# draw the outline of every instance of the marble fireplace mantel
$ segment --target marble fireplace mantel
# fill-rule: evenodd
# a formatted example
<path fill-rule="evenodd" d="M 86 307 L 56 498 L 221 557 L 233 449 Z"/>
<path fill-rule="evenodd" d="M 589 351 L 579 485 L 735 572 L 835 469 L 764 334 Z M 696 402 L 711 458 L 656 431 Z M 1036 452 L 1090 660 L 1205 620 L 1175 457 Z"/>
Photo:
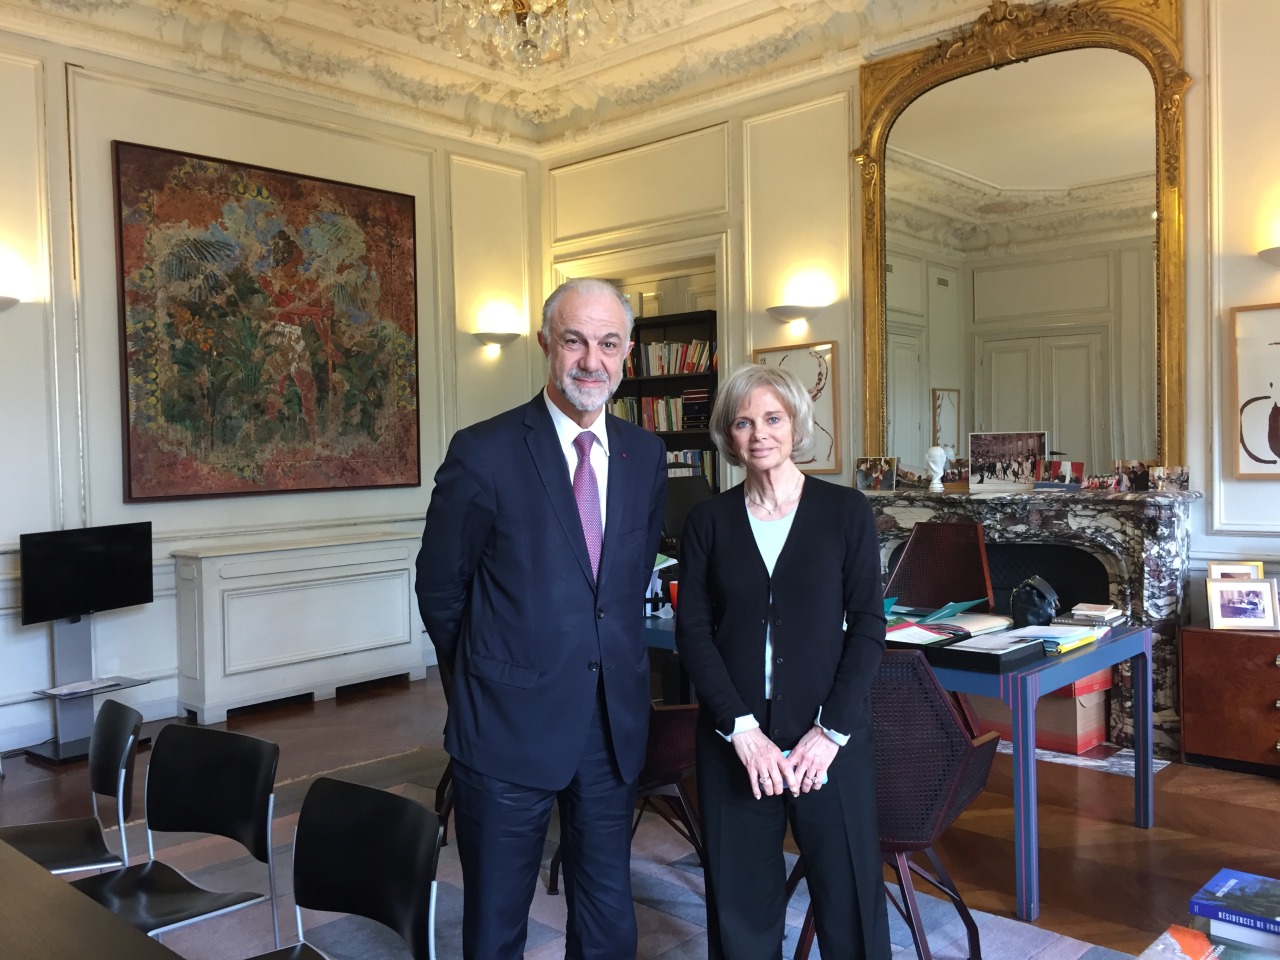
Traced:
<path fill-rule="evenodd" d="M 1152 627 L 1153 638 L 1154 745 L 1160 756 L 1176 757 L 1180 738 L 1177 705 L 1177 629 L 1183 618 L 1187 582 L 1190 508 L 1203 495 L 1197 492 L 1150 492 L 1114 493 L 1035 490 L 1015 493 L 988 493 L 908 491 L 868 495 L 876 517 L 883 563 L 918 521 L 979 521 L 989 543 L 1062 544 L 1076 547 L 1098 558 L 1108 573 L 1112 602 L 1128 612 L 1132 622 Z M 1132 744 L 1132 718 L 1127 663 L 1118 668 L 1109 724 L 1112 740 L 1123 745 Z"/>

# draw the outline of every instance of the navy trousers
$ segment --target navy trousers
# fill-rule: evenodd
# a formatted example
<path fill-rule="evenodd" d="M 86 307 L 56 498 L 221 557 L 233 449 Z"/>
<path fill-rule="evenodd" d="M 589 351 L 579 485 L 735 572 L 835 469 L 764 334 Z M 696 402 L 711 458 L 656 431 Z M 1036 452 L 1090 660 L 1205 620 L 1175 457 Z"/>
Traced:
<path fill-rule="evenodd" d="M 568 912 L 566 956 L 570 960 L 635 960 L 637 948 L 637 927 L 630 883 L 631 818 L 636 785 L 621 780 L 609 740 L 604 699 L 600 692 L 579 766 L 569 784 L 558 790 L 532 788 L 488 776 L 454 761 L 455 831 L 464 884 L 463 953 L 465 960 L 520 960 L 524 955 L 529 911 L 539 877 L 553 803 L 559 806 L 566 903 Z"/>

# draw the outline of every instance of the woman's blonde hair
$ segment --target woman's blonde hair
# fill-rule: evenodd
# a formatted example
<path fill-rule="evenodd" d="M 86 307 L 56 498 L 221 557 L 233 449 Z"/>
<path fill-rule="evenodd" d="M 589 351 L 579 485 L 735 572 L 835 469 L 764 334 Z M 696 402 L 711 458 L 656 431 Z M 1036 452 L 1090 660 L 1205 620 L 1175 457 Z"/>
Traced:
<path fill-rule="evenodd" d="M 739 410 L 746 402 L 755 389 L 763 387 L 772 390 L 779 398 L 792 422 L 793 442 L 791 457 L 792 461 L 804 461 L 810 457 L 814 443 L 813 403 L 809 394 L 796 375 L 786 368 L 751 364 L 740 367 L 723 380 L 719 386 L 709 426 L 712 439 L 723 457 L 733 466 L 744 466 L 733 447 L 732 426 Z"/>

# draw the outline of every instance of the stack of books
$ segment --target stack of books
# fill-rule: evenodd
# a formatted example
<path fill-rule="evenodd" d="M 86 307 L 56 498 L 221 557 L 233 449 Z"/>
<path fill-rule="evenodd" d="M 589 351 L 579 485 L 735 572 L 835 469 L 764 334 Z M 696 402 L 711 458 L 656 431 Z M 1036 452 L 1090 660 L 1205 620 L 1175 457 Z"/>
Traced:
<path fill-rule="evenodd" d="M 1051 655 L 1059 655 L 1094 642 L 1098 639 L 1098 627 L 1073 625 L 1051 624 L 1044 626 L 1029 626 L 1009 631 L 998 635 L 1011 639 L 1028 639 L 1039 640 L 1043 645 L 1045 653 Z"/>
<path fill-rule="evenodd" d="M 1231 869 L 1222 869 L 1203 887 L 1192 896 L 1188 904 L 1194 925 L 1206 932 L 1212 940 L 1267 951 L 1258 955 L 1280 955 L 1280 881 Z"/>
<path fill-rule="evenodd" d="M 1105 637 L 1113 626 L 1123 623 L 1126 619 L 1124 611 L 1110 604 L 1079 603 L 1066 613 L 1052 618 L 1051 623 L 1055 625 L 1074 626 L 1091 626 L 1096 628 L 1098 639 Z"/>

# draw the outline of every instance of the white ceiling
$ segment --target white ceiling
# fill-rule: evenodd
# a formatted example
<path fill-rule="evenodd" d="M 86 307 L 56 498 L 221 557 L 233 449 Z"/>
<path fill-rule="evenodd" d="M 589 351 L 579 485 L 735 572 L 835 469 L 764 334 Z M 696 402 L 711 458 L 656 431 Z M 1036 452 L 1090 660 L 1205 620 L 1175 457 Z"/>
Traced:
<path fill-rule="evenodd" d="M 890 130 L 890 146 L 1001 190 L 1043 190 L 1066 189 L 1153 174 L 1156 166 L 1154 86 L 1146 67 L 1134 57 L 1106 49 L 1082 49 L 1055 54 L 967 76 L 932 90 L 910 105 Z"/>

